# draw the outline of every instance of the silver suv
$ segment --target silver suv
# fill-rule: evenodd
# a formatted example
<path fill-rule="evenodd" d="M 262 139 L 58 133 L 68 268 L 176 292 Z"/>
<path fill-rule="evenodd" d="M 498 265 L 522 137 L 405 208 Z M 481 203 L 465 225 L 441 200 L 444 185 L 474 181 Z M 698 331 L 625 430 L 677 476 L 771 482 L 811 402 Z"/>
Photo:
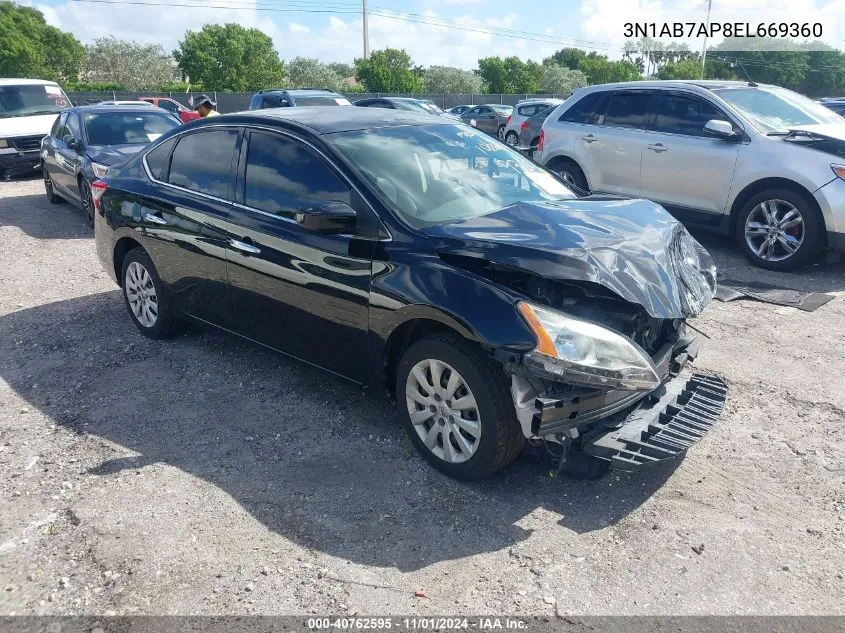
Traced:
<path fill-rule="evenodd" d="M 520 101 L 514 106 L 511 114 L 506 120 L 503 140 L 509 145 L 517 147 L 520 130 L 520 124 L 530 117 L 549 109 L 562 104 L 564 100 L 551 98 L 552 99 L 528 99 Z"/>
<path fill-rule="evenodd" d="M 543 124 L 535 159 L 582 189 L 652 199 L 689 225 L 734 235 L 747 257 L 756 265 L 773 270 L 791 270 L 809 261 L 826 248 L 845 251 L 845 120 L 818 103 L 796 93 L 774 86 L 742 82 L 692 81 L 646 81 L 592 86 L 581 91 L 556 109 Z"/>

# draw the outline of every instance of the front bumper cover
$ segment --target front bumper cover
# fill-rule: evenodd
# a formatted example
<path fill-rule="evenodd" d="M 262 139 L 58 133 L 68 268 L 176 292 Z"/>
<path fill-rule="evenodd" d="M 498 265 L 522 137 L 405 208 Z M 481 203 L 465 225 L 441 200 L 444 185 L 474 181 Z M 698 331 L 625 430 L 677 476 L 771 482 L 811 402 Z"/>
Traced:
<path fill-rule="evenodd" d="M 40 167 L 40 152 L 36 151 L 0 153 L 0 176 L 12 176 L 29 174 L 36 170 Z"/>

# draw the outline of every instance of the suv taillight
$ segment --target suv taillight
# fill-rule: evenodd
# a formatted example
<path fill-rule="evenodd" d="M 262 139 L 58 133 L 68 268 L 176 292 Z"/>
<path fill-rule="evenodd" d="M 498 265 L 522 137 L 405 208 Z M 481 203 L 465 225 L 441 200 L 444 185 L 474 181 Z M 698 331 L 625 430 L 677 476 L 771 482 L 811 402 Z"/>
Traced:
<path fill-rule="evenodd" d="M 97 180 L 91 183 L 91 187 L 92 199 L 95 210 L 99 210 L 100 206 L 100 201 L 107 188 L 107 184 L 101 180 Z"/>
<path fill-rule="evenodd" d="M 543 150 L 544 142 L 544 131 L 545 130 L 541 129 L 538 139 L 537 145 L 536 148 L 537 151 L 541 151 Z"/>
<path fill-rule="evenodd" d="M 527 121 L 523 121 L 520 125 L 520 132 L 524 131 L 528 128 L 529 124 Z"/>

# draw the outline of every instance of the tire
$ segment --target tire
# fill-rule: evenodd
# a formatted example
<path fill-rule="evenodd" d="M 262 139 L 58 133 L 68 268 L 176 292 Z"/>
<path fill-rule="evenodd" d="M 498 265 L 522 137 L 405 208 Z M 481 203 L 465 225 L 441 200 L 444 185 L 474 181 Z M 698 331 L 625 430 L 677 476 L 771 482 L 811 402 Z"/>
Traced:
<path fill-rule="evenodd" d="M 509 146 L 514 147 L 518 147 L 518 135 L 513 131 L 509 131 L 505 136 L 505 141 Z"/>
<path fill-rule="evenodd" d="M 80 200 L 82 207 L 82 209 L 86 216 L 86 220 L 90 228 L 94 228 L 94 213 L 93 198 L 90 185 L 84 177 L 80 176 L 78 180 L 78 186 L 80 194 Z"/>
<path fill-rule="evenodd" d="M 45 164 L 42 161 L 42 175 L 44 182 L 46 195 L 49 203 L 54 204 L 60 204 L 66 201 L 56 193 L 53 187 L 52 180 L 47 169 Z"/>
<path fill-rule="evenodd" d="M 552 171 L 556 172 L 565 182 L 574 185 L 585 192 L 589 192 L 587 180 L 581 168 L 573 161 L 565 160 L 556 164 Z"/>
<path fill-rule="evenodd" d="M 505 127 L 501 125 L 498 129 L 497 135 L 498 139 L 504 141 L 505 139 Z"/>
<path fill-rule="evenodd" d="M 822 217 L 812 202 L 806 195 L 787 189 L 769 189 L 754 196 L 747 201 L 737 217 L 735 235 L 738 244 L 748 260 L 756 266 L 773 271 L 791 271 L 809 262 L 819 255 L 825 246 L 824 225 Z M 800 223 L 795 225 L 796 219 L 794 211 L 800 216 Z"/>
<path fill-rule="evenodd" d="M 171 337 L 184 331 L 186 323 L 177 318 L 166 288 L 147 253 L 142 248 L 136 248 L 129 251 L 124 258 L 121 269 L 121 284 L 125 304 L 132 320 L 143 335 L 153 339 L 162 339 Z M 145 290 L 147 295 L 139 297 L 139 292 L 133 292 L 133 288 Z M 136 298 L 142 303 L 137 303 Z"/>
<path fill-rule="evenodd" d="M 522 450 L 525 440 L 517 420 L 512 399 L 504 373 L 474 345 L 456 335 L 440 334 L 427 337 L 414 343 L 404 352 L 397 367 L 396 384 L 397 402 L 402 422 L 413 445 L 428 462 L 443 473 L 460 480 L 477 480 L 489 477 L 511 463 Z M 433 389 L 432 362 L 439 368 L 440 390 Z M 449 390 L 455 372 L 458 377 L 450 395 Z M 434 393 L 425 394 L 424 381 Z M 461 399 L 467 406 L 452 408 Z M 411 408 L 414 408 L 415 420 L 411 420 Z M 430 449 L 423 438 L 430 438 Z M 454 422 L 459 417 L 461 424 Z"/>

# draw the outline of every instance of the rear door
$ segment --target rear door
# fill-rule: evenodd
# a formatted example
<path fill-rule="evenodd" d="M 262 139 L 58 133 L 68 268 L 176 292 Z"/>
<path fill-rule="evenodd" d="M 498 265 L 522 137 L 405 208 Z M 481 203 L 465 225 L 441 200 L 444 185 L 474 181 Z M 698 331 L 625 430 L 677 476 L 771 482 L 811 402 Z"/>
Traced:
<path fill-rule="evenodd" d="M 230 229 L 235 246 L 230 248 L 228 273 L 237 332 L 245 336 L 359 382 L 366 381 L 368 362 L 368 314 L 371 262 L 375 244 L 373 212 L 335 167 L 316 149 L 298 137 L 266 130 L 253 130 L 247 133 L 246 148 L 241 154 L 236 199 L 236 209 Z M 351 205 L 358 214 L 359 230 L 349 234 L 320 234 L 306 231 L 295 221 L 296 211 L 327 201 L 339 201 Z"/>
<path fill-rule="evenodd" d="M 140 198 L 142 220 L 150 256 L 177 306 L 189 315 L 222 327 L 231 327 L 226 266 L 227 233 L 221 226 L 227 222 L 232 212 L 231 199 L 236 151 L 242 135 L 237 128 L 215 126 L 184 134 L 158 146 L 145 157 L 145 166 L 154 184 L 149 193 Z"/>
<path fill-rule="evenodd" d="M 55 190 L 57 191 L 61 188 L 57 179 L 59 168 L 57 162 L 57 151 L 60 140 L 65 133 L 64 131 L 66 126 L 67 112 L 63 112 L 56 119 L 50 133 L 46 138 L 45 142 L 42 149 L 42 158 L 45 168 Z"/>
<path fill-rule="evenodd" d="M 56 156 L 56 171 L 53 175 L 53 183 L 71 199 L 76 201 L 80 201 L 80 193 L 76 178 L 82 159 L 82 153 L 76 149 L 71 149 L 65 141 L 70 137 L 80 144 L 83 140 L 80 121 L 78 112 L 70 111 L 67 116 L 65 126 L 62 131 L 64 137 L 57 140 L 55 148 Z"/>
<path fill-rule="evenodd" d="M 639 89 L 617 90 L 611 95 L 597 130 L 584 136 L 582 141 L 588 145 L 592 158 L 590 185 L 592 190 L 631 196 L 640 195 L 641 165 L 645 123 L 650 104 L 655 94 L 655 90 Z"/>
<path fill-rule="evenodd" d="M 721 221 L 733 179 L 740 143 L 717 138 L 703 131 L 704 125 L 711 119 L 730 121 L 737 132 L 741 133 L 741 128 L 729 115 L 712 102 L 690 91 L 660 91 L 660 98 L 644 136 L 642 160 L 641 195 L 659 202 L 682 219 L 707 225 L 717 224 Z"/>

